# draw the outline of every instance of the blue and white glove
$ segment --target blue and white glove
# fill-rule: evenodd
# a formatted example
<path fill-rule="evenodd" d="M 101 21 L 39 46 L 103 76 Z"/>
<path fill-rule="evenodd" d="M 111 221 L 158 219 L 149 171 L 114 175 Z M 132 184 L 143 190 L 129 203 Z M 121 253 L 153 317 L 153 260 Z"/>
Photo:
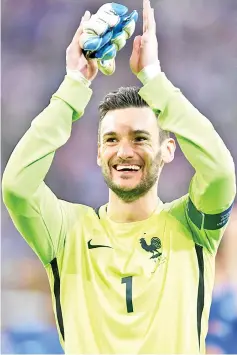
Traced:
<path fill-rule="evenodd" d="M 115 69 L 115 59 L 117 52 L 125 46 L 127 40 L 131 37 L 135 30 L 135 25 L 139 15 L 135 9 L 130 15 L 127 15 L 128 9 L 126 6 L 115 3 L 107 3 L 100 7 L 96 14 L 92 15 L 90 19 L 83 24 L 83 32 L 80 38 L 80 45 L 84 52 L 87 58 L 97 58 L 99 70 L 106 75 L 110 75 L 114 73 Z"/>

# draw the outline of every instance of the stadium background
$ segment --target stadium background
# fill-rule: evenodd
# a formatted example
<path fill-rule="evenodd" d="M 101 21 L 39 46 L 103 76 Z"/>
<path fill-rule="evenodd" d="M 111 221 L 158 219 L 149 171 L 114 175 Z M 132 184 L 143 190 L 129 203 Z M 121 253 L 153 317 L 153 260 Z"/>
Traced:
<path fill-rule="evenodd" d="M 237 165 L 237 0 L 194 0 L 161 0 L 152 2 L 156 12 L 159 53 L 162 68 L 173 83 L 179 87 L 190 101 L 210 119 L 230 150 Z M 65 74 L 65 52 L 85 10 L 95 11 L 103 4 L 103 0 L 4 0 L 2 4 L 2 171 L 12 151 L 36 115 L 46 107 L 52 94 L 56 91 Z M 57 337 L 47 278 L 43 268 L 31 250 L 17 232 L 2 203 L 2 346 L 1 353 L 62 353 Z M 129 70 L 129 59 L 132 43 L 131 39 L 125 49 L 117 55 L 117 72 L 111 77 L 98 76 L 93 85 L 94 95 L 86 110 L 84 117 L 73 125 L 72 137 L 67 144 L 58 151 L 46 181 L 59 198 L 96 207 L 106 202 L 108 193 L 99 169 L 96 164 L 96 154 L 98 115 L 97 108 L 100 101 L 106 93 L 123 85 L 141 85 Z M 235 205 L 231 220 L 217 257 L 216 279 L 207 340 L 208 353 L 237 353 L 237 205 Z M 160 181 L 159 194 L 163 201 L 170 201 L 186 193 L 193 171 L 178 149 L 174 162 L 165 168 Z M 120 1 L 131 9 L 137 9 L 141 15 L 142 0 Z M 141 33 L 141 16 L 135 34 Z"/>

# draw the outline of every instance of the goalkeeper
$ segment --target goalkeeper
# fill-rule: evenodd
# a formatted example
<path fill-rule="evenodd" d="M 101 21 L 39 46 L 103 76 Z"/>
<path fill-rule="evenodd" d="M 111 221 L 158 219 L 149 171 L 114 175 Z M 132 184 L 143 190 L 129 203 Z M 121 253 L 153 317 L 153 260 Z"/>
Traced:
<path fill-rule="evenodd" d="M 58 330 L 62 346 L 67 354 L 140 354 L 144 353 L 169 354 L 193 354 L 204 353 L 214 278 L 214 265 L 217 249 L 227 224 L 236 191 L 234 163 L 228 150 L 208 119 L 201 114 L 166 77 L 160 67 L 154 13 L 148 0 L 144 0 L 143 11 L 143 34 L 135 37 L 130 62 L 131 71 L 143 82 L 140 90 L 133 87 L 123 88 L 108 94 L 100 105 L 98 152 L 97 160 L 109 189 L 109 199 L 107 204 L 95 210 L 87 206 L 59 200 L 43 181 L 52 163 L 56 150 L 67 142 L 71 134 L 72 122 L 81 117 L 92 95 L 90 84 L 97 76 L 99 57 L 91 58 L 87 48 L 83 50 L 79 44 L 82 35 L 90 18 L 87 12 L 67 51 L 67 74 L 58 91 L 54 94 L 48 107 L 34 119 L 29 129 L 20 141 L 11 156 L 3 176 L 3 196 L 4 202 L 16 227 L 43 263 L 49 278 Z M 174 159 L 175 143 L 168 132 L 174 133 L 183 152 L 195 171 L 187 194 L 170 203 L 164 203 L 157 197 L 157 188 L 160 174 L 164 165 Z M 102 60 L 102 65 L 110 72 L 111 66 Z"/>

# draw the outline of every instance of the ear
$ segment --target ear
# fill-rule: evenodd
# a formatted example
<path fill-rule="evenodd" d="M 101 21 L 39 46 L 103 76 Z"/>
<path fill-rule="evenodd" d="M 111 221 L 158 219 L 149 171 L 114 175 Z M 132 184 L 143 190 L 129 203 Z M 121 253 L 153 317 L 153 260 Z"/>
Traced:
<path fill-rule="evenodd" d="M 98 142 L 97 160 L 97 165 L 101 167 L 101 156 L 100 149 L 100 145 Z"/>
<path fill-rule="evenodd" d="M 173 161 L 174 157 L 175 150 L 176 148 L 176 144 L 174 139 L 172 138 L 168 138 L 162 143 L 161 150 L 161 156 L 164 163 L 169 163 Z"/>

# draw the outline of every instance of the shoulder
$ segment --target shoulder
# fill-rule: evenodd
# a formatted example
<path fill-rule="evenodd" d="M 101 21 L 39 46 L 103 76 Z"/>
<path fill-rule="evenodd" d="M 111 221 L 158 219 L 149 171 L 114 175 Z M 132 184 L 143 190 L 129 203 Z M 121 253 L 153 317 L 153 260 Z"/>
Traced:
<path fill-rule="evenodd" d="M 186 194 L 180 198 L 167 203 L 164 203 L 163 208 L 163 210 L 178 221 L 187 228 L 187 224 L 186 213 L 189 196 L 189 194 Z"/>
<path fill-rule="evenodd" d="M 163 216 L 164 221 L 166 230 L 171 232 L 173 231 L 177 236 L 180 232 L 183 235 L 187 235 L 188 239 L 192 239 L 192 233 L 191 233 L 187 218 L 187 207 L 189 196 L 188 194 L 185 195 L 177 199 L 170 202 L 165 203 L 164 202 L 162 207 L 161 216 Z"/>
<path fill-rule="evenodd" d="M 92 222 L 99 219 L 97 209 L 86 205 L 68 202 L 66 201 L 60 200 L 61 205 L 62 209 L 62 213 L 67 216 L 67 219 L 69 222 L 72 229 L 77 223 L 83 224 Z"/>

